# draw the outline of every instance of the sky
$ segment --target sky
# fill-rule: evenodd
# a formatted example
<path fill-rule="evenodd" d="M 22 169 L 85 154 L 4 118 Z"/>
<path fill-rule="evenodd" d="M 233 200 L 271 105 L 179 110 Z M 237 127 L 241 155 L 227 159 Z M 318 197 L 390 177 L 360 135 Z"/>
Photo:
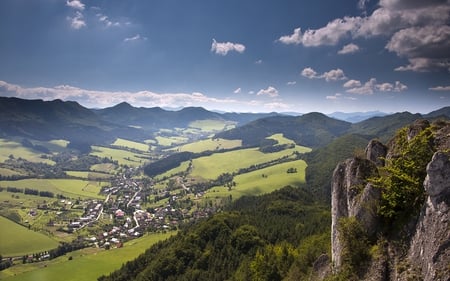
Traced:
<path fill-rule="evenodd" d="M 450 105 L 450 0 L 357 0 L 353 1 L 315 0 L 112 0 L 1 0 L 0 5 L 0 96 L 50 100 L 58 99 L 75 101 L 88 108 L 103 108 L 126 102 L 137 107 L 152 107 L 175 108 L 198 106 L 211 110 L 234 112 L 362 112 L 369 111 L 426 113 Z"/>

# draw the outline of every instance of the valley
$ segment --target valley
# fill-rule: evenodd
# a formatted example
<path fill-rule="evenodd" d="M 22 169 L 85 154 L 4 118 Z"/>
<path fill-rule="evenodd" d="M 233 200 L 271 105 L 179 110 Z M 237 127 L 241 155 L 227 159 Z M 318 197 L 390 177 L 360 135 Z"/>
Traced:
<path fill-rule="evenodd" d="M 396 130 L 424 116 L 416 114 L 402 113 L 370 118 L 353 124 L 318 113 L 310 113 L 298 116 L 248 114 L 240 116 L 215 113 L 198 108 L 190 108 L 175 112 L 166 112 L 161 109 L 134 108 L 126 103 L 100 110 L 90 110 L 73 103 L 36 101 L 32 110 L 24 110 L 19 114 L 9 115 L 4 111 L 0 128 L 0 254 L 2 258 L 1 280 L 36 280 L 64 273 L 71 276 L 66 280 L 93 280 L 118 270 L 122 264 L 135 258 L 152 245 L 177 234 L 195 230 L 196 225 L 207 227 L 210 220 L 225 220 L 235 238 L 242 234 L 259 236 L 258 240 L 247 241 L 249 249 L 256 245 L 264 246 L 262 252 L 287 250 L 291 259 L 300 254 L 285 244 L 275 244 L 285 240 L 295 244 L 316 239 L 320 240 L 320 254 L 329 250 L 329 243 L 324 237 L 329 236 L 330 214 L 328 206 L 332 171 L 338 162 L 348 157 L 360 155 L 368 141 L 375 137 L 386 140 L 392 137 Z M 27 104 L 32 101 L 0 99 L 6 112 L 8 103 Z M 47 129 L 46 133 L 35 130 L 31 116 Z M 58 119 L 42 121 L 49 111 L 54 112 Z M 243 217 L 229 215 L 229 210 L 239 210 Z M 224 241 L 227 247 L 235 247 L 236 240 Z M 249 230 L 245 220 L 255 221 L 256 225 Z M 243 256 L 232 262 L 251 263 Z M 429 118 L 449 118 L 450 114 L 434 117 Z M 71 109 L 69 115 L 63 109 L 66 105 Z M 261 241 L 274 241 L 271 247 Z M 265 214 L 266 221 L 261 220 L 261 212 Z M 260 204 L 267 204 L 266 209 L 260 209 Z M 286 227 L 286 232 L 276 228 Z M 94 261 L 98 266 L 88 265 Z"/>

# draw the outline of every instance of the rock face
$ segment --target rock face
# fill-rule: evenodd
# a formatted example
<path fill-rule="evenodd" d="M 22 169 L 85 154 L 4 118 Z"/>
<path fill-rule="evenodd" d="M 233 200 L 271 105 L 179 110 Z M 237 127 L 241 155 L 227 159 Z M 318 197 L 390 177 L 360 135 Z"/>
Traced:
<path fill-rule="evenodd" d="M 424 187 L 426 199 L 419 216 L 413 219 L 409 224 L 402 228 L 402 235 L 387 234 L 380 229 L 380 219 L 377 211 L 381 198 L 381 191 L 367 182 L 368 178 L 378 174 L 378 168 L 383 167 L 385 158 L 396 157 L 402 157 L 398 153 L 398 144 L 393 141 L 387 147 L 377 141 L 371 141 L 366 149 L 366 159 L 360 159 L 354 158 L 338 164 L 333 174 L 332 187 L 332 263 L 334 272 L 338 272 L 343 264 L 343 245 L 339 238 L 339 220 L 346 217 L 353 217 L 360 222 L 370 237 L 375 238 L 371 243 L 378 243 L 379 252 L 377 257 L 372 257 L 360 278 L 361 280 L 396 281 L 418 280 L 429 281 L 435 280 L 446 281 L 450 280 L 450 122 L 439 123 L 439 129 L 434 131 L 434 146 L 436 152 L 427 166 Z M 408 142 L 431 125 L 427 121 L 419 121 L 410 126 L 407 131 Z M 384 242 L 375 242 L 381 236 Z"/>
<path fill-rule="evenodd" d="M 428 195 L 427 201 L 422 211 L 417 225 L 415 234 L 412 239 L 408 255 L 411 265 L 416 268 L 421 274 L 421 279 L 425 281 L 430 280 L 450 280 L 450 223 L 449 219 L 450 209 L 450 160 L 449 155 L 441 152 L 436 152 L 427 167 L 427 176 L 424 185 L 426 191 Z"/>
<path fill-rule="evenodd" d="M 377 219 L 375 210 L 370 211 L 373 201 L 378 201 L 380 197 L 380 190 L 367 183 L 366 179 L 377 174 L 377 169 L 375 165 L 372 161 L 364 159 L 354 158 L 346 161 L 338 165 L 333 173 L 332 192 L 332 259 L 335 266 L 340 267 L 342 263 L 341 259 L 343 246 L 339 236 L 339 220 L 344 217 L 356 217 L 368 231 L 369 235 L 375 233 L 377 226 Z"/>

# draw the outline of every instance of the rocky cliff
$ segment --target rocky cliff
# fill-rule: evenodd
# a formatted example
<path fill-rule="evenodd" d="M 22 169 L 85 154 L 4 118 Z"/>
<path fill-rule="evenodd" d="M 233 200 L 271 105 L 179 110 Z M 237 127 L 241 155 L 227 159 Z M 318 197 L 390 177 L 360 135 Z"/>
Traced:
<path fill-rule="evenodd" d="M 367 146 L 365 158 L 353 158 L 339 164 L 334 171 L 332 185 L 332 270 L 336 277 L 358 280 L 450 280 L 450 122 L 436 122 L 432 124 L 425 120 L 420 120 L 403 130 L 386 146 L 375 140 Z M 415 182 L 420 187 L 417 192 L 413 189 Z"/>

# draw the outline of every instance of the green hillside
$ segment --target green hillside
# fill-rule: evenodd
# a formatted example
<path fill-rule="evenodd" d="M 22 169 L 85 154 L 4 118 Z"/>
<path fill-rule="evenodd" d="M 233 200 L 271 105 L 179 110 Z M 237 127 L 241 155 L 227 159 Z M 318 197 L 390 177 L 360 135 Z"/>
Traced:
<path fill-rule="evenodd" d="M 50 238 L 43 234 L 32 231 L 27 228 L 1 216 L 0 217 L 0 254 L 3 256 L 21 256 L 21 255 L 44 251 L 52 249 L 58 246 L 58 242 Z"/>

